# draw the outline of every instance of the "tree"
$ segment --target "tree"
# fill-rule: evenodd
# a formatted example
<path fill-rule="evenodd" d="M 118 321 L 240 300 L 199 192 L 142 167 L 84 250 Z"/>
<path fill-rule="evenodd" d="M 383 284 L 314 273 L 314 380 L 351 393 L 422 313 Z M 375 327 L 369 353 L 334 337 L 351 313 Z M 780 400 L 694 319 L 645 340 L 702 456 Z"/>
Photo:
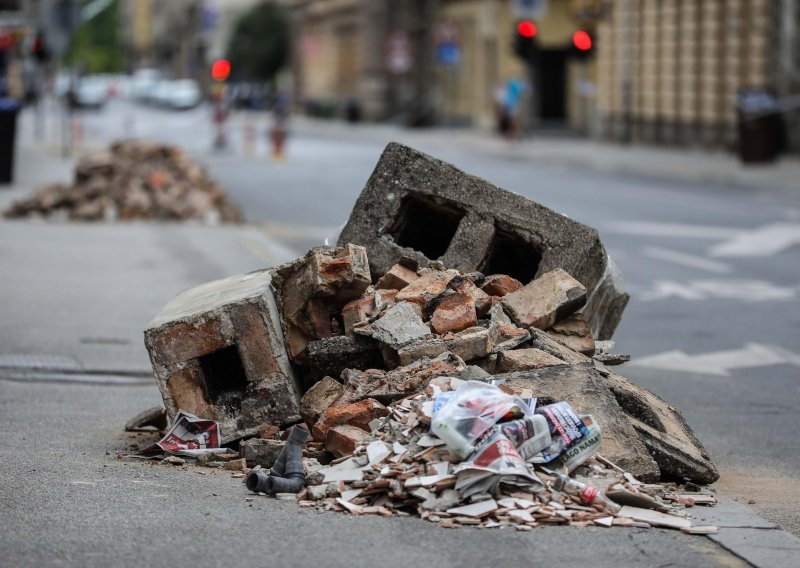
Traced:
<path fill-rule="evenodd" d="M 272 1 L 266 1 L 260 3 L 241 15 L 236 22 L 227 50 L 227 58 L 231 61 L 232 77 L 237 80 L 256 81 L 272 80 L 275 76 L 288 62 L 290 46 L 289 18 L 285 8 Z"/>
<path fill-rule="evenodd" d="M 119 39 L 119 1 L 115 0 L 95 17 L 79 26 L 75 32 L 72 45 L 67 57 L 69 63 L 83 65 L 87 73 L 118 72 L 124 69 L 124 60 Z"/>

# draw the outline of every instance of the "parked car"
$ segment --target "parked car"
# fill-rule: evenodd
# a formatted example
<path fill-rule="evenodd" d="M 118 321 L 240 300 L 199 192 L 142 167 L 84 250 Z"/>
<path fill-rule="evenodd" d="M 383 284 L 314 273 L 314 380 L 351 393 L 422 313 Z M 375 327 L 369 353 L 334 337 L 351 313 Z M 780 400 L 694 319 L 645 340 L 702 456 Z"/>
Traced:
<path fill-rule="evenodd" d="M 99 77 L 88 76 L 78 80 L 75 88 L 69 92 L 70 100 L 72 106 L 80 108 L 89 108 L 100 109 L 105 105 L 109 98 L 107 81 Z"/>
<path fill-rule="evenodd" d="M 202 93 L 199 86 L 196 81 L 189 79 L 182 79 L 169 82 L 162 96 L 162 100 L 161 104 L 170 108 L 177 110 L 191 109 L 198 105 L 202 99 Z"/>
<path fill-rule="evenodd" d="M 135 71 L 131 80 L 131 93 L 134 99 L 142 101 L 149 101 L 161 77 L 161 73 L 156 69 L 145 68 Z"/>

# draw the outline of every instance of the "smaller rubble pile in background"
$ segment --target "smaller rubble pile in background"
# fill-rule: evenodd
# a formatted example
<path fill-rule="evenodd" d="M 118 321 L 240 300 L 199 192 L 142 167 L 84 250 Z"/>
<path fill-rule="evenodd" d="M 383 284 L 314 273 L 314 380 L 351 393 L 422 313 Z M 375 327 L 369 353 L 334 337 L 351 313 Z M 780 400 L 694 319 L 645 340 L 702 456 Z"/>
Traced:
<path fill-rule="evenodd" d="M 75 167 L 75 182 L 71 185 L 58 183 L 38 188 L 32 196 L 12 204 L 4 214 L 8 219 L 38 215 L 49 217 L 60 217 L 77 221 L 105 221 L 142 219 L 171 221 L 195 220 L 211 223 L 225 222 L 232 223 L 242 222 L 242 213 L 228 199 L 225 190 L 215 183 L 201 167 L 177 147 L 138 140 L 129 140 L 113 144 L 110 149 L 84 156 Z"/>

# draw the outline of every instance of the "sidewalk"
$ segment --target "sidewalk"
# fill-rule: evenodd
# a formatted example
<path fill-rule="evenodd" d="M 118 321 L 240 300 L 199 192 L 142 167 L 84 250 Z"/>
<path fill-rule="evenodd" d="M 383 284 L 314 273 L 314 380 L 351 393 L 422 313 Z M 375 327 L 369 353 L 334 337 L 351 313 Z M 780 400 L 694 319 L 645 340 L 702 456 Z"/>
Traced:
<path fill-rule="evenodd" d="M 166 564 L 178 566 L 221 565 L 235 554 L 240 562 L 297 567 L 320 563 L 330 566 L 471 565 L 497 566 L 549 560 L 567 566 L 589 564 L 593 567 L 669 565 L 700 566 L 789 565 L 800 551 L 800 541 L 726 499 L 718 508 L 694 510 L 722 528 L 713 539 L 663 530 L 546 527 L 531 533 L 439 529 L 414 519 L 351 518 L 297 510 L 295 504 L 259 498 L 248 504 L 244 488 L 226 473 L 116 460 L 136 438 L 122 432 L 123 423 L 137 412 L 160 403 L 142 340 L 142 329 L 177 291 L 206 281 L 277 264 L 296 255 L 253 226 L 207 226 L 148 223 L 92 224 L 0 220 L 0 247 L 6 267 L 0 274 L 0 398 L 5 404 L 0 420 L 4 433 L 0 446 L 7 472 L 0 501 L 8 529 L 0 537 L 0 546 L 9 565 L 62 564 L 69 566 Z M 59 174 L 69 175 L 71 164 L 23 149 L 17 185 L 0 191 L 0 206 Z"/>

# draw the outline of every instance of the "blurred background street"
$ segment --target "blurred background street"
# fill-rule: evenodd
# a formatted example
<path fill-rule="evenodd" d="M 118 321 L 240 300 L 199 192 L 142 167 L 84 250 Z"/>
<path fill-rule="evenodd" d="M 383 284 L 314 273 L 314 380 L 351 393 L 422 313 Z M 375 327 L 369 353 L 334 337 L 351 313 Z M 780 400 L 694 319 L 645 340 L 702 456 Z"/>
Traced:
<path fill-rule="evenodd" d="M 720 468 L 717 490 L 800 536 L 800 461 L 793 432 L 800 431 L 800 97 L 800 2 L 792 0 L 638 1 L 288 1 L 268 3 L 269 24 L 285 31 L 282 45 L 257 47 L 247 24 L 264 5 L 246 0 L 0 2 L 0 37 L 18 43 L 5 50 L 6 92 L 13 97 L 14 69 L 25 79 L 15 100 L 27 103 L 17 116 L 13 180 L 0 187 L 0 210 L 45 184 L 72 181 L 74 160 L 124 138 L 142 138 L 177 145 L 208 170 L 245 214 L 246 225 L 0 220 L 0 403 L 42 399 L 57 414 L 46 389 L 52 388 L 66 407 L 90 411 L 91 384 L 113 385 L 143 408 L 160 402 L 140 333 L 162 305 L 178 291 L 201 282 L 280 263 L 335 239 L 387 142 L 400 141 L 598 229 L 605 246 L 621 270 L 631 299 L 615 337 L 618 349 L 634 357 L 620 372 L 679 408 Z M 105 436 L 110 451 L 123 443 L 106 410 L 94 436 Z M 9 488 L 26 491 L 19 477 L 48 466 L 30 458 Z M 4 412 L 0 426 L 23 435 L 19 423 Z M 0 450 L 7 457 L 24 450 L 7 439 Z M 76 373 L 74 388 L 59 372 Z M 58 429 L 48 417 L 41 427 Z"/>

